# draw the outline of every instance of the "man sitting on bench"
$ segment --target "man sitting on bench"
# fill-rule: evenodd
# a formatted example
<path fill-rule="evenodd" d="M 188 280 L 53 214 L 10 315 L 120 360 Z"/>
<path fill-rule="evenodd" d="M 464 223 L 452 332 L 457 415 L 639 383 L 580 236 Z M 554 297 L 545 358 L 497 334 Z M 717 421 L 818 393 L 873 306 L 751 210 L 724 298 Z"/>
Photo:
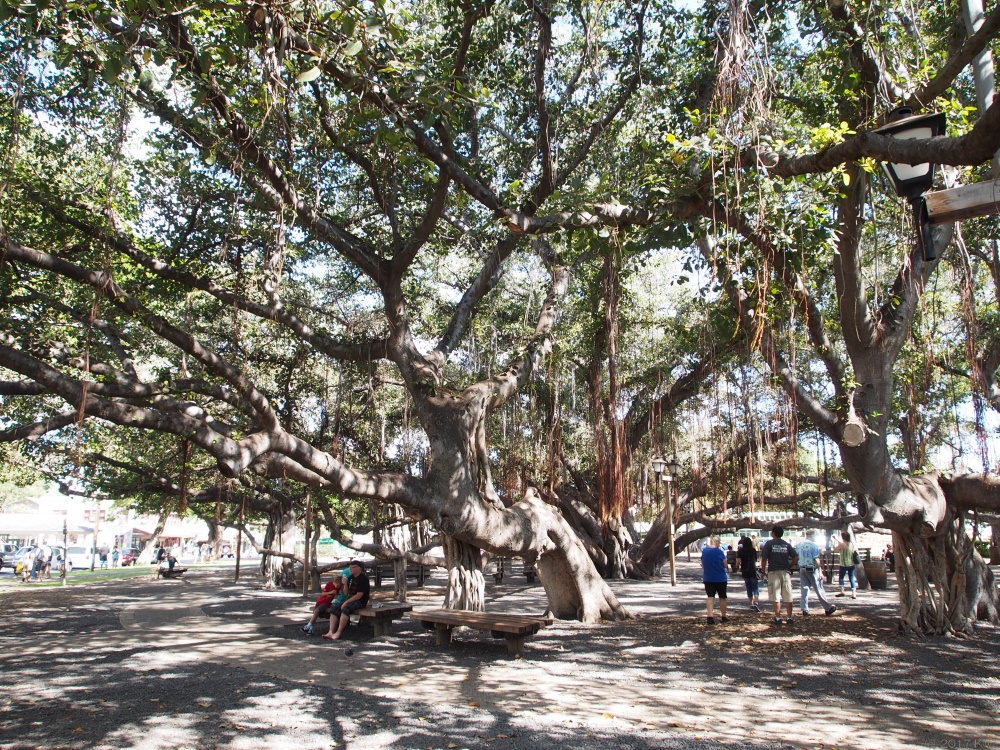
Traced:
<path fill-rule="evenodd" d="M 350 620 L 350 615 L 366 607 L 369 600 L 370 584 L 362 563 L 357 560 L 352 560 L 349 567 L 351 577 L 347 585 L 347 598 L 342 604 L 332 606 L 330 614 L 330 628 L 328 633 L 324 634 L 323 638 L 333 640 L 339 639 Z"/>

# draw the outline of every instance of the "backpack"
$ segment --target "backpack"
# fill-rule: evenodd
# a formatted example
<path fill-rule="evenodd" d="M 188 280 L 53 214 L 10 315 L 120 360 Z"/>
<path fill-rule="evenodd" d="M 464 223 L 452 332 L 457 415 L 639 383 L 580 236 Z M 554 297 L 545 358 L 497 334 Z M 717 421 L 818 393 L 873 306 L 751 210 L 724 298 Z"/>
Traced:
<path fill-rule="evenodd" d="M 862 563 L 859 553 L 855 550 L 852 554 L 852 564 L 856 566 Z"/>

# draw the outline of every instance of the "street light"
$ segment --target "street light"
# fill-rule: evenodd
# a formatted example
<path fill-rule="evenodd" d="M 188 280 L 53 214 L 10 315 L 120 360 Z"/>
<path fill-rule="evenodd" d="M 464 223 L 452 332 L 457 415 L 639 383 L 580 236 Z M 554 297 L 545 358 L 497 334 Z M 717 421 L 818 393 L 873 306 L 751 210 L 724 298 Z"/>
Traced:
<path fill-rule="evenodd" d="M 651 459 L 651 465 L 657 477 L 657 485 L 662 475 L 662 481 L 668 483 L 666 494 L 667 501 L 668 541 L 671 578 L 671 585 L 676 587 L 676 567 L 674 543 L 673 500 L 669 483 L 679 475 L 680 467 L 675 457 L 668 461 L 658 455 Z"/>
<path fill-rule="evenodd" d="M 667 469 L 673 478 L 678 478 L 681 470 L 681 467 L 675 456 L 670 461 L 667 466 Z"/>
<path fill-rule="evenodd" d="M 913 165 L 904 163 L 882 162 L 883 169 L 892 182 L 897 195 L 909 200 L 913 213 L 915 227 L 927 262 L 937 258 L 931 232 L 931 226 L 923 194 L 932 187 L 936 164 L 927 162 Z M 921 140 L 943 135 L 946 127 L 946 116 L 942 113 L 913 116 L 910 107 L 899 107 L 888 115 L 888 123 L 874 132 L 891 136 L 900 140 Z"/>

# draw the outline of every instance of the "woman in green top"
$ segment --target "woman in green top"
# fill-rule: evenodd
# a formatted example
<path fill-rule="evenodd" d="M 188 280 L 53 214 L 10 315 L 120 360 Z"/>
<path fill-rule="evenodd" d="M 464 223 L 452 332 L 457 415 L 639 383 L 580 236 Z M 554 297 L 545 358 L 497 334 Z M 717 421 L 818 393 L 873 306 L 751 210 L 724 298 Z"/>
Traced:
<path fill-rule="evenodd" d="M 849 578 L 852 599 L 856 599 L 857 584 L 855 576 L 854 555 L 854 546 L 850 539 L 849 531 L 842 531 L 842 540 L 833 547 L 833 552 L 840 552 L 839 581 L 840 593 L 835 596 L 841 597 L 845 596 L 844 581 L 846 573 Z"/>

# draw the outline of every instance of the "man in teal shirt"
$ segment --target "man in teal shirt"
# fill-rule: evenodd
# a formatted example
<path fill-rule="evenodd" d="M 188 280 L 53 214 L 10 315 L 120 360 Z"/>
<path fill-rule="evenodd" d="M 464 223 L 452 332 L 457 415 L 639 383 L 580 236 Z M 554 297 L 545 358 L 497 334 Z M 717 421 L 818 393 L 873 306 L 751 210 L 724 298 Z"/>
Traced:
<path fill-rule="evenodd" d="M 806 533 L 807 540 L 797 545 L 796 550 L 799 560 L 800 584 L 800 604 L 803 617 L 809 615 L 808 603 L 810 588 L 815 590 L 827 616 L 831 615 L 836 611 L 837 607 L 829 602 L 824 590 L 822 565 L 820 561 L 821 551 L 814 541 L 816 534 L 815 530 L 810 529 Z"/>

